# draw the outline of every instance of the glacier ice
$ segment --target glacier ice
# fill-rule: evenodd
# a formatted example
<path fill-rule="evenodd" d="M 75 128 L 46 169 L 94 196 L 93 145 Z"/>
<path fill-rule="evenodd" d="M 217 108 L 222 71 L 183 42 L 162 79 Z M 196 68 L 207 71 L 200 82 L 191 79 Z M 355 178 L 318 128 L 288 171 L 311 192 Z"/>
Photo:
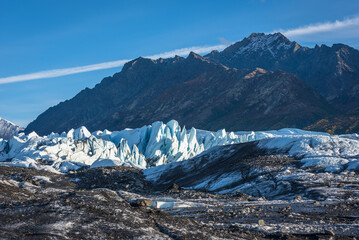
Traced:
<path fill-rule="evenodd" d="M 145 165 L 145 159 L 143 155 L 138 152 L 134 146 L 130 152 L 125 152 L 129 148 L 124 140 L 118 147 L 113 142 L 104 140 L 88 134 L 88 130 L 83 128 L 74 130 L 70 130 L 69 133 L 62 137 L 56 134 L 50 134 L 49 136 L 39 137 L 35 132 L 28 135 L 21 134 L 10 138 L 6 143 L 6 150 L 1 151 L 0 162 L 2 158 L 2 165 L 17 166 L 21 166 L 20 161 L 23 161 L 24 167 L 35 167 L 41 165 L 47 165 L 60 172 L 66 172 L 70 170 L 76 170 L 83 166 L 91 166 L 97 159 L 110 159 L 120 161 L 123 165 L 130 160 L 134 167 L 143 168 Z M 3 162 L 7 159 L 13 159 L 9 162 Z M 4 145 L 2 140 L 0 146 Z"/>
<path fill-rule="evenodd" d="M 70 138 L 77 140 L 85 138 L 89 138 L 91 135 L 91 134 L 87 129 L 87 128 L 83 126 L 78 129 L 75 129 L 77 130 L 72 129 L 67 133 L 67 137 Z"/>
<path fill-rule="evenodd" d="M 310 167 L 325 168 L 325 171 L 334 172 L 338 172 L 345 169 L 350 170 L 356 170 L 355 163 L 359 158 L 359 139 L 352 135 L 341 135 L 337 136 L 321 135 L 314 136 L 308 135 L 295 135 L 291 136 L 285 136 L 269 138 L 259 142 L 258 146 L 264 149 L 274 151 L 278 150 L 287 152 L 288 156 L 301 160 L 303 164 L 302 168 Z"/>
<path fill-rule="evenodd" d="M 260 132 L 228 132 L 224 129 L 214 132 L 199 130 L 192 128 L 187 131 L 185 127 L 181 128 L 176 120 L 171 120 L 166 124 L 162 122 L 155 122 L 151 125 L 135 129 L 128 129 L 113 132 L 107 131 L 102 132 L 100 131 L 93 133 L 96 137 L 111 141 L 118 145 L 122 139 L 126 139 L 129 147 L 136 145 L 141 153 L 143 153 L 148 162 L 149 166 L 156 166 L 172 162 L 185 160 L 195 156 L 206 150 L 218 145 L 223 145 L 239 143 L 251 141 L 278 136 L 287 135 L 307 134 L 318 135 L 327 135 L 324 133 L 318 133 L 305 131 L 297 129 L 284 129 L 276 131 Z"/>
<path fill-rule="evenodd" d="M 23 128 L 15 124 L 0 117 L 0 140 L 1 138 L 5 139 L 9 139 L 11 136 L 15 135 L 20 132 L 23 131 Z"/>
<path fill-rule="evenodd" d="M 66 133 L 52 133 L 47 136 L 40 137 L 34 132 L 27 135 L 23 133 L 13 136 L 8 140 L 0 139 L 0 159 L 1 165 L 47 168 L 51 168 L 55 171 L 64 172 L 78 169 L 84 166 L 119 165 L 131 166 L 142 169 L 185 160 L 198 155 L 216 146 L 240 143 L 265 139 L 259 142 L 259 146 L 268 149 L 286 149 L 289 155 L 302 159 L 306 166 L 313 164 L 327 167 L 328 171 L 341 169 L 341 166 L 349 163 L 346 159 L 350 158 L 354 160 L 358 159 L 359 139 L 358 134 L 331 136 L 325 133 L 311 132 L 298 129 L 285 129 L 270 131 L 246 132 L 228 132 L 224 129 L 214 132 L 202 130 L 181 128 L 176 120 L 172 120 L 167 123 L 160 122 L 134 129 L 127 129 L 112 132 L 107 130 L 90 133 L 84 126 L 77 129 L 72 129 Z M 355 164 L 350 164 L 350 169 L 356 169 Z"/>
<path fill-rule="evenodd" d="M 124 163 L 119 160 L 113 159 L 100 159 L 96 160 L 90 167 L 92 168 L 99 167 L 118 166 L 122 165 L 122 163 Z"/>
<path fill-rule="evenodd" d="M 352 176 L 356 183 L 358 175 L 354 172 L 359 170 L 359 142 L 357 138 L 347 135 L 331 136 L 324 134 L 305 134 L 303 135 L 279 135 L 259 140 L 253 144 L 225 146 L 216 146 L 193 158 L 186 161 L 171 163 L 153 168 L 143 170 L 146 179 L 152 182 L 163 182 L 167 183 L 169 179 L 184 188 L 206 190 L 221 193 L 234 193 L 238 191 L 255 196 L 273 197 L 282 194 L 291 199 L 303 189 L 308 189 L 308 193 L 318 194 L 318 184 L 328 184 L 341 182 L 349 182 L 345 176 Z M 307 194 L 307 190 L 302 194 Z"/>
<path fill-rule="evenodd" d="M 289 156 L 294 157 L 299 159 L 306 158 L 329 157 L 336 157 L 348 159 L 359 158 L 359 142 L 357 139 L 349 138 L 345 135 L 333 136 L 317 135 L 319 136 L 301 135 L 294 135 L 292 136 L 285 136 L 269 138 L 259 142 L 259 147 L 272 150 L 279 149 L 284 149 L 288 152 Z"/>

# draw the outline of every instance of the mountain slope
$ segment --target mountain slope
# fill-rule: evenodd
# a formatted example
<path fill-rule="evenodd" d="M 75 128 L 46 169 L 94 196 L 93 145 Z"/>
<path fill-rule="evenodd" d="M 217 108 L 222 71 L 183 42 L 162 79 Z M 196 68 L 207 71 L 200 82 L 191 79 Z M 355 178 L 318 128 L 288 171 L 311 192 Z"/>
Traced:
<path fill-rule="evenodd" d="M 230 129 L 257 130 L 291 127 L 301 128 L 329 115 L 331 111 L 330 106 L 310 87 L 294 75 L 279 70 L 275 71 L 266 71 L 262 69 L 244 70 L 231 69 L 220 64 L 214 63 L 192 52 L 187 58 L 175 57 L 176 58 L 154 60 L 139 58 L 127 63 L 120 72 L 111 77 L 106 78 L 92 89 L 85 89 L 73 98 L 47 110 L 26 128 L 26 132 L 35 131 L 40 134 L 47 134 L 53 131 L 57 132 L 66 131 L 73 127 L 79 127 L 84 125 L 92 131 L 105 128 L 112 130 L 137 127 L 148 124 L 158 120 L 165 121 L 176 119 L 187 126 L 215 130 L 222 128 Z"/>
<path fill-rule="evenodd" d="M 238 69 L 259 67 L 269 70 L 281 69 L 285 71 L 297 74 L 300 78 L 311 86 L 330 102 L 346 112 L 359 109 L 359 51 L 353 48 L 343 44 L 335 44 L 331 47 L 324 45 L 313 48 L 303 47 L 295 42 L 292 42 L 280 33 L 271 34 L 255 33 L 246 38 L 232 45 L 220 52 L 214 51 L 206 56 L 209 60 L 224 64 L 229 67 L 239 68 Z"/>
<path fill-rule="evenodd" d="M 8 139 L 13 135 L 17 134 L 18 132 L 23 131 L 23 128 L 20 127 L 11 122 L 1 118 L 0 116 L 0 138 L 7 139 Z"/>
<path fill-rule="evenodd" d="M 315 123 L 306 127 L 305 129 L 315 131 L 326 132 L 332 134 L 342 134 L 355 133 L 359 133 L 359 114 L 357 113 L 352 113 L 354 114 L 346 115 L 339 115 L 334 117 L 322 119 Z"/>

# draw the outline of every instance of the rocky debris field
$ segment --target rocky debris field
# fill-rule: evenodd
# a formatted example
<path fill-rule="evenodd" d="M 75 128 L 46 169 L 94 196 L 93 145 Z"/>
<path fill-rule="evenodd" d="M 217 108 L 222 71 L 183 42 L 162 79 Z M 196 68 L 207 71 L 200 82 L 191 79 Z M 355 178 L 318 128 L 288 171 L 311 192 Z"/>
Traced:
<path fill-rule="evenodd" d="M 175 183 L 160 190 L 154 182 L 148 182 L 141 171 L 133 168 L 120 166 L 116 167 L 85 168 L 63 175 L 35 169 L 0 166 L 0 235 L 2 239 L 170 239 L 336 239 L 351 239 L 359 234 L 359 201 L 350 197 L 350 192 L 341 200 L 316 200 L 297 197 L 291 200 L 268 200 L 263 197 L 255 197 L 239 192 L 228 194 L 217 194 L 204 191 L 183 189 Z"/>
<path fill-rule="evenodd" d="M 0 167 L 0 238 L 5 239 L 214 239 L 223 238 L 227 239 L 260 237 L 264 235 L 259 233 L 233 231 L 229 229 L 219 229 L 198 223 L 194 220 L 184 216 L 176 217 L 159 209 L 149 207 L 153 200 L 147 200 L 148 204 L 134 204 L 133 200 L 139 201 L 147 195 L 137 195 L 143 191 L 137 187 L 150 186 L 140 175 L 138 170 L 124 167 L 100 168 L 95 170 L 89 169 L 87 174 L 81 171 L 77 173 L 71 173 L 67 176 L 31 169 L 7 167 Z M 127 199 L 118 193 L 122 190 L 134 191 L 136 199 Z M 117 184 L 109 184 L 108 180 L 118 180 Z M 104 185 L 100 187 L 98 179 L 104 180 Z M 86 185 L 91 182 L 90 188 Z"/>

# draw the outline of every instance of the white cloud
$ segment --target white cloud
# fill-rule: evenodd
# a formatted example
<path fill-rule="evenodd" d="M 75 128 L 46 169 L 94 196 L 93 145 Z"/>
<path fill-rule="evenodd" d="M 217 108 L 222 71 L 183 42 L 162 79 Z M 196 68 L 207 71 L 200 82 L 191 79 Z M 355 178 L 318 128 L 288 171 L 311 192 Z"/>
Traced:
<path fill-rule="evenodd" d="M 38 79 L 51 78 L 69 75 L 79 73 L 112 68 L 123 66 L 126 62 L 131 61 L 127 59 L 125 60 L 121 60 L 102 63 L 83 66 L 77 67 L 58 69 L 42 71 L 33 73 L 26 74 L 0 78 L 0 84 L 12 83 L 17 82 L 33 80 Z M 149 58 L 153 59 L 174 57 L 176 55 L 182 56 L 187 55 L 192 51 L 200 54 L 209 52 L 212 50 L 223 50 L 228 45 L 222 44 L 218 45 L 197 47 L 193 47 L 178 49 L 150 56 L 146 56 L 145 58 Z"/>
<path fill-rule="evenodd" d="M 222 44 L 225 45 L 229 46 L 230 45 L 234 43 L 228 40 L 223 37 L 220 37 L 219 39 Z"/>
<path fill-rule="evenodd" d="M 175 55 L 182 56 L 188 55 L 191 51 L 192 51 L 198 54 L 207 53 L 213 50 L 222 50 L 228 46 L 229 45 L 221 44 L 219 45 L 210 46 L 194 47 L 178 49 L 172 51 L 166 52 L 163 53 L 150 56 L 145 56 L 145 58 L 157 59 L 158 58 L 165 58 L 174 57 Z"/>
<path fill-rule="evenodd" d="M 334 22 L 330 22 L 313 24 L 293 29 L 283 30 L 279 30 L 279 32 L 283 33 L 285 36 L 289 37 L 293 37 L 312 34 L 326 32 L 330 32 L 346 28 L 355 26 L 359 26 L 359 17 L 353 17 L 355 18 L 351 18 L 341 21 L 337 20 Z"/>

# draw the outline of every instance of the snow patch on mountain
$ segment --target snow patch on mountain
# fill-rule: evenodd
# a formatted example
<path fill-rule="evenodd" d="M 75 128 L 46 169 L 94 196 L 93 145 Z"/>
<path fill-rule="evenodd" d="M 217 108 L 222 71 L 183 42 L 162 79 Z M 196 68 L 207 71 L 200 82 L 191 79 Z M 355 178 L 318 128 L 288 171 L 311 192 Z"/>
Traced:
<path fill-rule="evenodd" d="M 236 53 L 236 55 L 241 55 L 250 52 L 263 52 L 269 51 L 274 58 L 276 56 L 278 51 L 281 50 L 287 50 L 293 47 L 294 43 L 293 43 L 286 39 L 279 33 L 275 33 L 273 34 L 267 34 L 269 35 L 261 34 L 252 34 L 248 39 L 248 44 L 240 48 Z"/>

